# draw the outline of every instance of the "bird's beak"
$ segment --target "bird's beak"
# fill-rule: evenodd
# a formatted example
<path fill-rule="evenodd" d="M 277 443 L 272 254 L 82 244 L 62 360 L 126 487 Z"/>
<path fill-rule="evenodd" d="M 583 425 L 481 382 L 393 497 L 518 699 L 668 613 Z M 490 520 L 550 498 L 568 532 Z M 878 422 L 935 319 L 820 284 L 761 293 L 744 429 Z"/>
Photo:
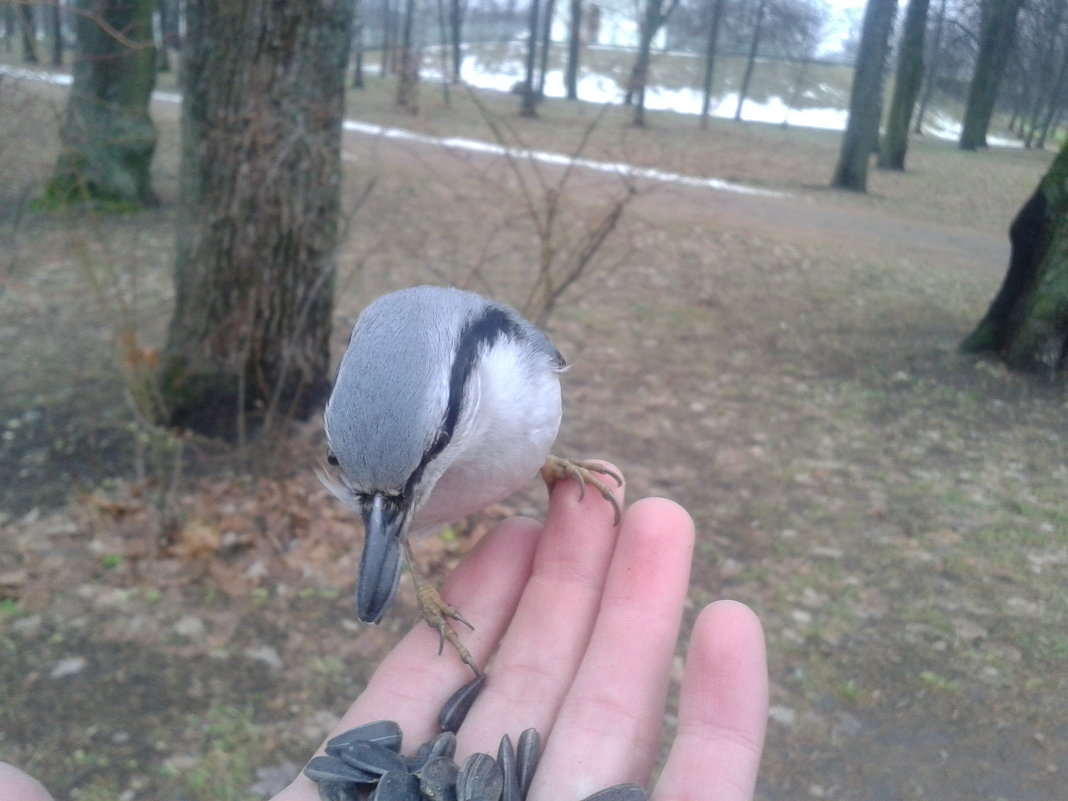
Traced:
<path fill-rule="evenodd" d="M 379 622 L 392 600 L 398 585 L 401 568 L 402 538 L 405 534 L 407 516 L 404 509 L 395 504 L 387 504 L 382 494 L 375 494 L 370 505 L 361 510 L 365 529 L 365 538 L 359 571 L 356 599 L 358 617 L 364 622 L 375 623 Z"/>

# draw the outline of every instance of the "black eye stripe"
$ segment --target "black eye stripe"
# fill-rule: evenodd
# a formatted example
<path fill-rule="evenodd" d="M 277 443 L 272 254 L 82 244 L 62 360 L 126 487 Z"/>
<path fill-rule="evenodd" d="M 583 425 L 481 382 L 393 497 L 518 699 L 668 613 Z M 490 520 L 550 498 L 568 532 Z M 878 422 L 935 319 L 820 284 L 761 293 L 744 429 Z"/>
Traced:
<path fill-rule="evenodd" d="M 418 484 L 426 467 L 450 442 L 459 419 L 465 388 L 481 353 L 503 336 L 520 337 L 520 328 L 514 319 L 505 309 L 495 306 L 489 306 L 478 316 L 471 319 L 462 329 L 458 340 L 456 354 L 451 366 L 449 382 L 449 396 L 439 433 L 426 450 L 420 463 L 407 482 L 404 494 L 409 496 Z"/>

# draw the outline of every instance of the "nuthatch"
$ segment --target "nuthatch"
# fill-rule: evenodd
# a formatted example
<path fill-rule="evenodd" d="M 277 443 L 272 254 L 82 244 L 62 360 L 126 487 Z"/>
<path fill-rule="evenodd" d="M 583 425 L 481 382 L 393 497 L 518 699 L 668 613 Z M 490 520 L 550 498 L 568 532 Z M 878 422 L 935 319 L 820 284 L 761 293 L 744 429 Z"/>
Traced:
<path fill-rule="evenodd" d="M 561 422 L 560 374 L 567 365 L 545 334 L 510 308 L 473 293 L 450 288 L 423 286 L 389 293 L 368 306 L 357 319 L 325 410 L 325 429 L 332 476 L 324 479 L 334 494 L 361 515 L 366 531 L 355 598 L 360 620 L 377 624 L 393 599 L 402 567 L 402 550 L 409 563 L 424 619 L 455 647 L 463 660 L 478 674 L 479 670 L 447 619 L 469 623 L 419 576 L 412 561 L 408 535 L 425 533 L 503 499 L 529 482 L 541 470 L 547 484 L 564 477 L 590 484 L 614 506 L 618 522 L 619 508 L 609 489 L 590 472 L 607 473 L 619 484 L 620 477 L 592 463 L 564 460 L 549 455 Z"/>

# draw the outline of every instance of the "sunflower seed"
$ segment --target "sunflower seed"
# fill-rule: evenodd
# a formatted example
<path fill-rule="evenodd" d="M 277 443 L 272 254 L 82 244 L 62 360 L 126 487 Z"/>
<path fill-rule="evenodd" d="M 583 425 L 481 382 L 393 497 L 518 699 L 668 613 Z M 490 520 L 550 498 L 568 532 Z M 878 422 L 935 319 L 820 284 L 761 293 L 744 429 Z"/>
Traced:
<path fill-rule="evenodd" d="M 448 698 L 441 708 L 438 718 L 439 725 L 441 730 L 455 732 L 459 729 L 485 684 L 487 675 L 483 673 L 461 687 Z"/>
<path fill-rule="evenodd" d="M 525 799 L 529 789 L 540 758 L 540 736 L 534 728 L 529 728 L 520 735 L 516 750 L 517 773 L 519 781 L 521 797 Z"/>
<path fill-rule="evenodd" d="M 458 767 L 450 758 L 439 756 L 428 760 L 420 773 L 420 790 L 424 798 L 428 801 L 456 801 L 456 780 L 458 772 Z"/>
<path fill-rule="evenodd" d="M 399 726 L 395 721 L 385 720 L 380 720 L 353 728 L 334 737 L 327 742 L 325 750 L 330 756 L 339 756 L 339 751 L 354 742 L 361 741 L 375 743 L 395 752 L 399 752 L 402 739 L 402 734 Z"/>
<path fill-rule="evenodd" d="M 377 776 L 353 766 L 340 759 L 329 756 L 320 756 L 312 759 L 304 769 L 303 773 L 315 782 L 341 782 L 351 784 L 358 783 L 367 784 L 375 781 Z"/>
<path fill-rule="evenodd" d="M 450 759 L 454 757 L 456 749 L 456 736 L 453 732 L 447 731 L 438 735 L 430 744 L 430 748 L 428 754 L 428 759 L 437 756 L 444 756 Z"/>
<path fill-rule="evenodd" d="M 625 783 L 609 787 L 586 797 L 583 801 L 647 801 L 647 794 L 642 786 L 632 783 Z"/>
<path fill-rule="evenodd" d="M 498 750 L 497 761 L 501 768 L 503 785 L 502 792 L 502 801 L 522 801 L 515 751 L 509 736 L 505 734 L 502 738 Z"/>
<path fill-rule="evenodd" d="M 420 801 L 420 780 L 412 774 L 405 771 L 389 771 L 382 775 L 375 791 L 375 801 Z"/>
<path fill-rule="evenodd" d="M 356 785 L 350 783 L 327 781 L 318 783 L 318 794 L 321 801 L 359 801 L 360 796 Z"/>
<path fill-rule="evenodd" d="M 500 767 L 492 757 L 482 753 L 474 753 L 467 759 L 457 775 L 456 786 L 457 801 L 474 801 L 478 799 L 487 799 L 491 801 L 498 801 L 503 787 L 503 773 Z"/>
<path fill-rule="evenodd" d="M 391 770 L 406 771 L 407 767 L 403 759 L 395 752 L 376 743 L 356 740 L 340 751 L 339 758 L 351 765 L 362 770 L 377 776 Z"/>

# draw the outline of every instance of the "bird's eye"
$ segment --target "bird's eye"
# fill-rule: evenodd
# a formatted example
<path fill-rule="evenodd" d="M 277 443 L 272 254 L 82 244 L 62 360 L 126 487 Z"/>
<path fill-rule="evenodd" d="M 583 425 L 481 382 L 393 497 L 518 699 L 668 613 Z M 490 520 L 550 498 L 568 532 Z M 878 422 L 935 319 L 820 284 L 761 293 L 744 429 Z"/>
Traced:
<path fill-rule="evenodd" d="M 326 458 L 328 464 L 331 466 L 336 467 L 339 465 L 339 461 L 335 454 L 329 451 Z"/>

